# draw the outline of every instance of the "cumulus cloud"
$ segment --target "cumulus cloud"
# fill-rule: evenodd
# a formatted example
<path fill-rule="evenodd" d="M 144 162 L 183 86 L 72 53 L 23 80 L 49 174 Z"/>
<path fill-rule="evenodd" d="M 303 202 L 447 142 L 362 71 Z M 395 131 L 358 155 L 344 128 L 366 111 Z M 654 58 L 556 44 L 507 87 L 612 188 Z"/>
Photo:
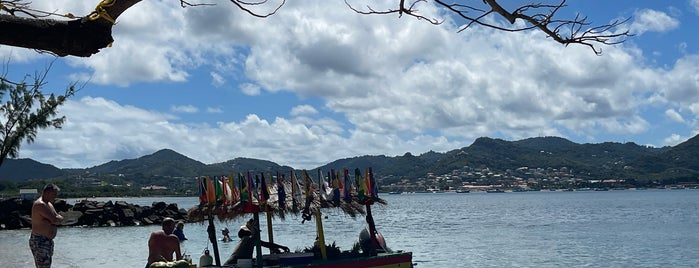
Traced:
<path fill-rule="evenodd" d="M 348 137 L 344 137 L 336 130 L 337 122 L 326 118 L 320 120 L 297 122 L 279 118 L 269 121 L 252 113 L 239 122 L 222 122 L 214 126 L 173 123 L 173 116 L 154 112 L 130 106 L 124 106 L 106 99 L 86 97 L 76 101 L 70 100 L 61 110 L 68 119 L 61 130 L 47 129 L 39 133 L 36 142 L 23 147 L 20 156 L 63 167 L 89 167 L 113 160 L 133 159 L 167 147 L 194 159 L 207 163 L 216 163 L 239 157 L 249 157 L 269 160 L 285 164 L 292 164 L 298 168 L 313 168 L 336 159 L 350 157 L 360 154 L 401 154 L 408 150 L 423 152 L 429 150 L 431 144 L 439 144 L 438 149 L 454 148 L 458 144 L 430 136 L 420 136 L 406 140 L 393 135 L 384 135 L 355 131 Z M 346 150 L 337 150 L 337 144 L 347 145 Z"/>
<path fill-rule="evenodd" d="M 682 123 L 684 120 L 681 114 L 680 114 L 675 110 L 673 109 L 669 109 L 665 111 L 665 116 L 669 118 L 669 119 L 673 121 Z"/>
<path fill-rule="evenodd" d="M 518 139 L 542 135 L 554 135 L 581 139 L 597 137 L 601 133 L 630 134 L 645 133 L 654 126 L 643 112 L 642 105 L 654 104 L 670 118 L 682 119 L 678 111 L 693 111 L 693 117 L 682 118 L 689 123 L 699 116 L 698 57 L 689 53 L 660 69 L 643 61 L 643 51 L 630 45 L 604 46 L 604 56 L 597 56 L 585 46 L 562 46 L 538 31 L 511 33 L 476 27 L 458 34 L 459 25 L 449 20 L 438 26 L 408 17 L 358 15 L 339 2 L 319 0 L 288 3 L 280 12 L 264 20 L 247 15 L 231 6 L 185 8 L 163 1 L 145 1 L 128 10 L 115 27 L 115 44 L 89 59 L 67 58 L 73 77 L 90 77 L 95 84 L 147 87 L 161 81 L 171 85 L 188 84 L 197 70 L 215 87 L 225 83 L 237 86 L 238 92 L 221 94 L 235 103 L 224 111 L 213 104 L 206 104 L 208 113 L 221 113 L 221 118 L 238 118 L 218 121 L 175 123 L 174 115 L 122 104 L 109 98 L 89 97 L 66 104 L 67 123 L 61 131 L 50 130 L 40 133 L 36 143 L 23 148 L 22 155 L 66 167 L 82 167 L 80 163 L 99 164 L 110 160 L 136 157 L 164 148 L 170 148 L 206 163 L 220 162 L 241 156 L 265 159 L 302 168 L 311 168 L 339 158 L 370 154 L 400 155 L 409 151 L 417 154 L 431 150 L 442 151 L 467 146 L 473 139 L 484 136 Z M 642 9 L 637 12 L 631 28 L 637 33 L 669 31 L 679 26 L 678 20 L 660 11 Z M 322 111 L 295 99 L 291 104 L 279 105 L 281 96 L 321 101 Z M 199 111 L 195 106 L 166 104 L 164 109 L 172 113 Z M 221 93 L 222 89 L 193 86 L 201 98 L 212 92 Z M 439 14 L 434 6 L 425 2 L 419 9 L 428 14 Z M 266 104 L 284 107 L 282 112 L 270 115 Z M 65 146 L 75 146 L 65 154 L 59 153 Z M 118 117 L 96 117 L 104 114 L 122 114 Z M 337 118 L 325 116 L 327 110 Z M 339 143 L 347 149 L 336 150 Z M 249 105 L 256 101 L 266 105 Z"/>
<path fill-rule="evenodd" d="M 631 33 L 639 35 L 643 34 L 646 32 L 663 32 L 675 29 L 679 26 L 680 22 L 676 19 L 661 11 L 654 10 L 650 9 L 643 9 L 635 12 L 634 16 L 635 20 L 631 23 L 630 29 Z"/>
<path fill-rule="evenodd" d="M 310 115 L 317 114 L 318 112 L 316 109 L 309 105 L 299 105 L 294 107 L 293 107 L 290 113 L 290 115 L 294 116 L 305 115 Z"/>
<path fill-rule="evenodd" d="M 247 83 L 243 83 L 245 84 L 240 85 L 240 89 L 242 93 L 246 95 L 253 96 L 261 94 L 261 90 L 259 86 L 254 84 Z"/>
<path fill-rule="evenodd" d="M 686 140 L 687 139 L 678 134 L 672 134 L 664 139 L 663 141 L 665 146 L 674 146 Z"/>

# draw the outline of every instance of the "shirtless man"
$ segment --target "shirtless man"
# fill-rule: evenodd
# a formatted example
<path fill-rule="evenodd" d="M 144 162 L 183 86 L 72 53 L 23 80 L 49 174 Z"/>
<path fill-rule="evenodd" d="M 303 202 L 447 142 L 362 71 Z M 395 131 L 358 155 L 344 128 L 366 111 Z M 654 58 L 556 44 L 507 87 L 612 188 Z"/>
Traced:
<path fill-rule="evenodd" d="M 47 184 L 44 188 L 40 197 L 33 202 L 31 214 L 32 231 L 30 236 L 29 243 L 30 248 L 33 255 L 36 267 L 42 268 L 51 266 L 54 248 L 54 244 L 53 240 L 57 233 L 57 225 L 64 220 L 62 216 L 58 214 L 54 208 L 53 203 L 60 189 L 54 184 Z"/>
<path fill-rule="evenodd" d="M 149 254 L 148 261 L 146 268 L 150 266 L 153 262 L 164 261 L 173 261 L 173 253 L 177 254 L 175 260 L 183 259 L 180 250 L 180 243 L 178 237 L 172 233 L 177 225 L 174 219 L 168 217 L 162 220 L 162 230 L 157 230 L 152 232 L 148 242 Z"/>

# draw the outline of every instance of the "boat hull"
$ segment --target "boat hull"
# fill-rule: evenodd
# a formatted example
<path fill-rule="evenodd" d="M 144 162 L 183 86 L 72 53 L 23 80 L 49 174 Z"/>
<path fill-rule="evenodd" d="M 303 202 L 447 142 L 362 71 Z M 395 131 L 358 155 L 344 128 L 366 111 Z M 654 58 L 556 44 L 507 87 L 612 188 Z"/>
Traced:
<path fill-rule="evenodd" d="M 283 266 L 286 267 L 292 267 L 297 268 L 302 267 L 325 268 L 354 268 L 358 267 L 377 268 L 408 268 L 412 267 L 412 252 L 401 252 L 399 253 L 379 253 L 379 255 L 371 257 L 362 257 L 358 258 L 324 261 L 315 261 L 309 264 L 292 266 Z"/>

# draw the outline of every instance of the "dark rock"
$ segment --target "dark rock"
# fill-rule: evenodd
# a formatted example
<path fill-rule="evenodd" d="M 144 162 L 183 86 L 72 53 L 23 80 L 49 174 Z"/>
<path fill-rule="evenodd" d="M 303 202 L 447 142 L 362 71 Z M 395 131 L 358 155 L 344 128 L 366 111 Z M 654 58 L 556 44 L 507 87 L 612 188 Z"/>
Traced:
<path fill-rule="evenodd" d="M 169 204 L 162 202 L 153 202 L 153 207 L 134 205 L 123 201 L 111 202 L 113 201 L 103 202 L 84 200 L 77 202 L 73 205 L 68 204 L 65 200 L 56 200 L 54 206 L 59 214 L 64 215 L 64 221 L 60 226 L 123 226 L 142 225 L 161 224 L 164 217 L 170 217 L 177 220 L 187 220 L 187 211 L 183 209 L 179 209 L 176 203 Z M 31 207 L 34 200 L 25 200 L 17 198 L 0 200 L 0 229 L 18 229 L 31 227 Z"/>

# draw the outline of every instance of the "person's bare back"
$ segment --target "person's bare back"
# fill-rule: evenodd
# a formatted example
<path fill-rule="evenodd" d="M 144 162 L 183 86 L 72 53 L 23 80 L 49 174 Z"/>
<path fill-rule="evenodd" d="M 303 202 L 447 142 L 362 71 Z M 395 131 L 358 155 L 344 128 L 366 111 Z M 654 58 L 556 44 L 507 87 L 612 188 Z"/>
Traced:
<path fill-rule="evenodd" d="M 173 219 L 166 219 L 163 224 L 163 230 L 157 230 L 152 232 L 148 242 L 149 253 L 148 260 L 148 264 L 159 261 L 173 261 L 173 253 L 175 253 L 175 260 L 181 259 L 180 244 L 178 237 L 172 233 L 175 225 Z"/>

